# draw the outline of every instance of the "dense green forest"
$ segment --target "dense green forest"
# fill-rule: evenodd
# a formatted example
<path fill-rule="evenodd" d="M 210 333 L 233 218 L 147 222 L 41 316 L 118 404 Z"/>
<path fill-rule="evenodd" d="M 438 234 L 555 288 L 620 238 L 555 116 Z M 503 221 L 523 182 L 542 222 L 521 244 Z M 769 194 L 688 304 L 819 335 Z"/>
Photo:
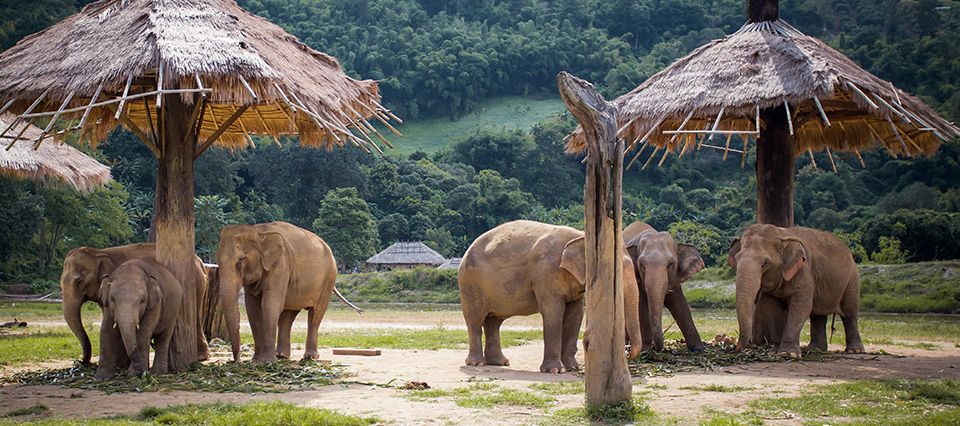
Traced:
<path fill-rule="evenodd" d="M 563 0 L 240 0 L 242 6 L 277 23 L 313 47 L 336 56 L 352 76 L 379 79 L 385 103 L 409 120 L 443 117 L 453 120 L 479 109 L 482 101 L 501 96 L 556 96 L 554 76 L 563 69 L 591 80 L 610 98 L 623 93 L 700 44 L 736 30 L 744 22 L 742 0 Z M 316 231 L 330 242 L 341 264 L 350 268 L 396 240 L 423 240 L 448 256 L 460 255 L 477 235 L 504 221 L 521 218 L 578 226 L 582 219 L 582 166 L 579 158 L 563 154 L 562 137 L 574 127 L 571 119 L 560 117 L 523 130 L 482 129 L 443 142 L 438 152 L 416 152 L 404 158 L 370 157 L 349 146 L 329 151 L 299 148 L 294 139 L 283 140 L 282 148 L 263 140 L 258 149 L 239 152 L 211 149 L 196 164 L 197 251 L 206 260 L 214 260 L 220 228 L 226 224 L 285 220 Z M 953 142 L 931 158 L 895 159 L 880 151 L 865 153 L 865 170 L 851 157 L 840 156 L 837 174 L 814 169 L 808 158 L 798 159 L 796 221 L 800 224 L 836 231 L 851 244 L 859 261 L 883 263 L 960 258 L 960 147 Z M 0 183 L 0 281 L 34 282 L 40 288 L 55 280 L 65 251 L 80 245 L 102 246 L 147 240 L 154 194 L 155 160 L 130 134 L 119 130 L 92 155 L 111 165 L 117 184 L 88 196 L 4 178 Z M 960 2 L 927 0 L 782 0 L 781 15 L 804 32 L 823 38 L 872 72 L 925 99 L 950 120 L 960 116 Z M 712 152 L 696 152 L 681 162 L 669 161 L 661 168 L 627 172 L 625 187 L 625 221 L 644 220 L 698 246 L 710 265 L 724 256 L 729 240 L 754 218 L 755 188 L 750 157 L 746 170 Z M 86 1 L 39 0 L 23 5 L 0 5 L 0 47 L 5 48 L 79 9 Z"/>

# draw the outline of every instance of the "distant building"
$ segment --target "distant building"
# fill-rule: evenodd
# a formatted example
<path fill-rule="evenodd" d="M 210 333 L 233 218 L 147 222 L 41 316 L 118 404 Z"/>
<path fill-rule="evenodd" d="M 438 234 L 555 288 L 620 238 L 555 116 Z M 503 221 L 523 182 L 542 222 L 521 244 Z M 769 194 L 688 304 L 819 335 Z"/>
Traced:
<path fill-rule="evenodd" d="M 397 242 L 370 258 L 366 262 L 366 270 L 371 271 L 379 271 L 399 269 L 408 269 L 420 266 L 437 267 L 445 262 L 445 258 L 434 250 L 419 241 L 417 242 Z"/>
<path fill-rule="evenodd" d="M 459 269 L 460 264 L 463 258 L 460 257 L 456 257 L 448 259 L 443 263 L 436 269 Z"/>

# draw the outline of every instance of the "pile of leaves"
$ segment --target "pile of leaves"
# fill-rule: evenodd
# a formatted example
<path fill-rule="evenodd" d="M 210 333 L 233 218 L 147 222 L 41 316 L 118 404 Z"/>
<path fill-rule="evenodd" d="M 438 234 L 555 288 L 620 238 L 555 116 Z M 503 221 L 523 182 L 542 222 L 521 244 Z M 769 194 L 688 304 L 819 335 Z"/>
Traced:
<path fill-rule="evenodd" d="M 783 362 L 794 361 L 790 356 L 783 354 L 778 354 L 773 347 L 755 346 L 750 346 L 738 353 L 735 349 L 735 344 L 721 341 L 705 342 L 705 350 L 698 352 L 691 352 L 683 341 L 677 340 L 664 342 L 664 351 L 648 351 L 643 353 L 637 358 L 628 362 L 631 375 L 635 377 L 671 375 L 678 372 L 697 370 L 712 370 L 723 367 L 760 362 Z M 804 354 L 802 361 L 820 362 L 839 355 L 837 353 L 825 352 L 810 352 Z"/>
<path fill-rule="evenodd" d="M 339 366 L 313 361 L 300 361 L 280 360 L 270 364 L 247 362 L 222 362 L 203 364 L 197 363 L 186 371 L 174 374 L 135 376 L 123 374 L 109 380 L 99 381 L 94 378 L 97 368 L 96 364 L 84 365 L 78 362 L 69 368 L 20 372 L 12 376 L 1 378 L 0 382 L 28 385 L 58 385 L 73 388 L 102 391 L 108 393 L 151 392 L 175 390 L 207 392 L 273 393 L 312 389 L 332 384 L 345 373 Z"/>

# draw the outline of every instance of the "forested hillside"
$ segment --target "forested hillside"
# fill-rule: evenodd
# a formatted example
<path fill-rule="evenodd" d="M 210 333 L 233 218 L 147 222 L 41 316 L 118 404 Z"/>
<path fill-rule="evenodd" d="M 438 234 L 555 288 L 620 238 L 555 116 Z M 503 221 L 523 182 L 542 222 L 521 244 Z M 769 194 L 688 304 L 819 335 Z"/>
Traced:
<path fill-rule="evenodd" d="M 240 5 L 277 23 L 313 47 L 336 56 L 352 76 L 379 79 L 386 104 L 416 126 L 419 120 L 454 119 L 478 110 L 492 96 L 556 96 L 554 76 L 565 69 L 595 82 L 609 98 L 621 94 L 700 44 L 736 30 L 744 21 L 742 0 L 555 0 L 241 0 Z M 351 147 L 329 151 L 298 148 L 295 139 L 283 140 L 283 148 L 263 140 L 258 149 L 235 153 L 216 149 L 208 151 L 197 164 L 197 249 L 206 260 L 212 260 L 223 224 L 283 220 L 322 232 L 342 264 L 351 267 L 393 241 L 423 239 L 446 255 L 459 255 L 478 234 L 503 221 L 525 218 L 577 226 L 582 219 L 582 167 L 580 159 L 563 154 L 562 138 L 573 126 L 569 119 L 551 119 L 524 130 L 475 130 L 437 143 L 438 152 L 416 152 L 404 158 L 370 157 Z M 818 158 L 821 170 L 814 170 L 808 158 L 799 159 L 797 223 L 842 232 L 862 262 L 894 263 L 906 260 L 960 259 L 960 146 L 948 144 L 933 158 L 895 159 L 882 152 L 865 153 L 866 170 L 850 157 L 840 156 L 838 175 L 822 170 L 827 157 Z M 89 196 L 5 179 L 0 182 L 0 281 L 36 282 L 39 288 L 56 278 L 62 256 L 74 246 L 117 244 L 147 239 L 153 200 L 155 160 L 132 136 L 119 130 L 94 154 L 111 165 L 118 184 Z M 864 1 L 783 0 L 781 15 L 801 30 L 824 39 L 869 70 L 919 95 L 950 119 L 960 119 L 960 5 L 954 0 Z M 680 162 L 670 160 L 661 168 L 626 173 L 625 220 L 645 220 L 699 246 L 709 265 L 724 255 L 730 238 L 754 218 L 755 188 L 750 157 L 744 171 L 734 159 L 723 163 L 716 152 L 697 152 Z M 0 5 L 0 47 L 4 48 L 82 7 L 83 1 L 39 0 L 19 6 Z"/>

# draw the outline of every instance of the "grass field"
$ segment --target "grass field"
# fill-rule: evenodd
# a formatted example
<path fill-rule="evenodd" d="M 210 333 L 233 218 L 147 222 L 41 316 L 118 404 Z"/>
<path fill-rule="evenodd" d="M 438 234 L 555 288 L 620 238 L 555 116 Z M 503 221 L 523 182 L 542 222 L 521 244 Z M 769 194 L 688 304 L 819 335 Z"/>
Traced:
<path fill-rule="evenodd" d="M 404 136 L 400 138 L 394 138 L 396 148 L 386 152 L 389 156 L 406 156 L 418 150 L 430 153 L 437 151 L 452 141 L 479 130 L 499 130 L 526 129 L 541 121 L 557 116 L 565 109 L 559 97 L 530 98 L 517 96 L 492 98 L 481 102 L 480 107 L 476 112 L 463 116 L 455 121 L 445 118 L 405 121 L 398 129 Z"/>

